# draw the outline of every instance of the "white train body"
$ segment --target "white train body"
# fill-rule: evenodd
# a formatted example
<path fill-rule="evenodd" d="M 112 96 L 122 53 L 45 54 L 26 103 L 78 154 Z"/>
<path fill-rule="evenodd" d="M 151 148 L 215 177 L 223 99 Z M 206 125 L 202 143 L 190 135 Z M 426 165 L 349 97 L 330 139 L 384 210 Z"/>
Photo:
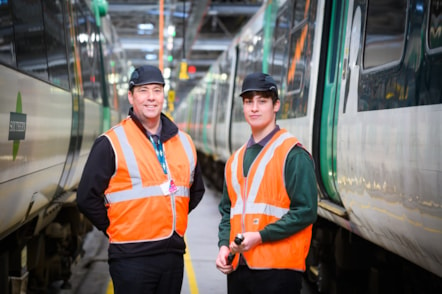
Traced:
<path fill-rule="evenodd" d="M 41 1 L 30 1 L 11 0 L 0 3 L 2 29 L 0 33 L 0 253 L 0 293 L 18 293 L 28 287 L 28 291 L 44 291 L 53 282 L 59 280 L 68 281 L 71 264 L 82 255 L 82 241 L 92 226 L 79 212 L 76 206 L 76 189 L 93 142 L 106 128 L 118 122 L 127 112 L 126 60 L 114 30 L 108 18 L 102 15 L 100 27 L 93 12 L 93 2 L 85 0 Z"/>
<path fill-rule="evenodd" d="M 441 2 L 416 0 L 393 3 L 382 1 L 272 1 L 264 5 L 212 67 L 204 79 L 177 108 L 174 116 L 180 127 L 189 132 L 196 142 L 205 173 L 218 188 L 222 188 L 224 164 L 228 157 L 250 137 L 250 130 L 243 118 L 240 94 L 242 81 L 247 73 L 262 71 L 270 74 L 278 81 L 281 107 L 276 124 L 292 132 L 312 154 L 316 163 L 319 194 L 318 220 L 308 265 L 315 276 L 320 290 L 331 287 L 327 276 L 336 274 L 344 269 L 360 270 L 367 279 L 381 281 L 385 271 L 390 282 L 394 280 L 392 272 L 404 272 L 408 261 L 431 277 L 427 287 L 441 286 L 442 268 L 442 150 L 441 142 L 442 108 L 442 71 Z M 398 258 L 402 263 L 391 261 Z"/>

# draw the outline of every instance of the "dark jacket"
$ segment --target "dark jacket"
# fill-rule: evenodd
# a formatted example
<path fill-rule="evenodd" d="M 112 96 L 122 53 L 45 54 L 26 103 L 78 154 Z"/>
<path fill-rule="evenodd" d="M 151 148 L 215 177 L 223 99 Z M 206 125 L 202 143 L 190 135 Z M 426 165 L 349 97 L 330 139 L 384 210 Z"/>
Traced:
<path fill-rule="evenodd" d="M 77 204 L 79 209 L 92 223 L 96 227 L 105 233 L 109 224 L 104 199 L 104 194 L 109 182 L 115 171 L 115 155 L 109 140 L 104 136 L 100 136 L 95 141 L 90 153 L 84 169 L 77 193 Z M 174 233 L 170 238 L 158 241 L 126 244 L 110 244 L 109 249 L 109 258 L 120 258 L 150 255 L 167 252 L 176 252 L 184 255 L 186 246 L 183 238 Z M 202 175 L 197 161 L 194 177 L 194 182 L 190 189 L 190 193 L 189 212 L 195 208 L 202 198 L 205 191 Z M 163 142 L 167 141 L 178 133 L 178 127 L 165 115 L 161 114 L 161 121 L 162 125 L 160 139 Z M 147 136 L 147 132 L 136 117 L 131 109 L 129 114 L 139 127 L 142 132 Z"/>

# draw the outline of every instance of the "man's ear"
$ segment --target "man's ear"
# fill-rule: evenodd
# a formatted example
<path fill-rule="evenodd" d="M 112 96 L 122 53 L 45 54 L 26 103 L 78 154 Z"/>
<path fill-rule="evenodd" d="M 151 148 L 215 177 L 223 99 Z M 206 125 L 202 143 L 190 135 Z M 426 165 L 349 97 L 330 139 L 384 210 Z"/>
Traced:
<path fill-rule="evenodd" d="M 274 107 L 274 112 L 277 113 L 279 111 L 280 107 L 280 101 L 281 100 L 277 99 L 274 104 L 273 109 Z"/>
<path fill-rule="evenodd" d="M 128 91 L 128 100 L 131 105 L 133 105 L 133 98 L 134 100 L 132 92 L 130 91 Z"/>

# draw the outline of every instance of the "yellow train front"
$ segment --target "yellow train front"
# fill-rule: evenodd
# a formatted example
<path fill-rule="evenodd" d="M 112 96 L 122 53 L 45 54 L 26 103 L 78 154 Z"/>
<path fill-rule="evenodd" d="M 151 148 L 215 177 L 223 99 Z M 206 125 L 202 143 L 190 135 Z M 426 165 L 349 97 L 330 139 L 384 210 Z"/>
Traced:
<path fill-rule="evenodd" d="M 405 0 L 398 1 L 366 0 L 334 1 L 312 0 L 308 1 L 268 1 L 235 38 L 230 46 L 213 65 L 202 81 L 177 108 L 174 115 L 178 124 L 194 138 L 205 173 L 219 189 L 222 185 L 224 164 L 229 156 L 249 138 L 251 132 L 243 118 L 240 91 L 243 79 L 249 72 L 262 71 L 270 74 L 278 81 L 281 106 L 277 123 L 291 132 L 310 150 L 315 160 L 319 191 L 319 218 L 316 224 L 308 262 L 307 277 L 316 284 L 319 291 L 326 293 L 437 293 L 442 289 L 442 211 L 441 207 L 442 157 L 441 148 L 442 74 L 441 1 Z"/>
<path fill-rule="evenodd" d="M 104 16 L 106 7 L 94 6 L 95 2 L 81 0 L 47 1 L 28 1 L 12 0 L 0 2 L 1 19 L 0 42 L 0 179 L 0 293 L 17 293 L 27 287 L 32 291 L 44 293 L 52 281 L 69 279 L 71 263 L 81 255 L 83 238 L 92 227 L 79 213 L 75 204 L 75 192 L 85 162 L 94 139 L 112 124 L 118 122 L 123 114 L 127 114 L 127 90 L 124 78 L 128 75 L 124 53 L 118 45 L 114 30 Z"/>

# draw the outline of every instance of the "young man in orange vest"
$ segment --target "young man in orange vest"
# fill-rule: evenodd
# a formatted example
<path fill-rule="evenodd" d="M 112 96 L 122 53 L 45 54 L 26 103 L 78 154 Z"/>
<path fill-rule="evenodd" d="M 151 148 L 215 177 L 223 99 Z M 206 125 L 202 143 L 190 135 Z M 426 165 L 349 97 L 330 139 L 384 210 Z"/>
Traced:
<path fill-rule="evenodd" d="M 234 153 L 226 163 L 224 189 L 219 208 L 222 217 L 219 227 L 219 251 L 216 261 L 217 268 L 227 276 L 229 294 L 257 293 L 300 293 L 302 286 L 302 274 L 305 270 L 305 262 L 311 241 L 312 225 L 317 217 L 317 188 L 313 161 L 310 155 L 302 146 L 295 137 L 276 124 L 276 114 L 280 107 L 276 82 L 272 77 L 263 73 L 252 73 L 244 79 L 241 96 L 243 101 L 244 116 L 251 129 L 252 134 L 247 143 Z M 241 234 L 244 240 L 238 245 L 233 241 L 237 234 Z M 235 254 L 232 263 L 229 262 L 229 254 Z"/>
<path fill-rule="evenodd" d="M 190 136 L 181 131 L 162 111 L 164 100 L 164 80 L 161 71 L 156 67 L 147 65 L 138 68 L 132 73 L 129 83 L 128 100 L 132 106 L 128 117 L 96 139 L 84 169 L 77 193 L 77 203 L 80 210 L 95 226 L 109 237 L 109 269 L 116 294 L 161 293 L 181 293 L 184 265 L 183 255 L 185 250 L 184 234 L 186 230 L 188 213 L 198 205 L 205 191 L 203 180 L 197 161 L 196 150 Z"/>

